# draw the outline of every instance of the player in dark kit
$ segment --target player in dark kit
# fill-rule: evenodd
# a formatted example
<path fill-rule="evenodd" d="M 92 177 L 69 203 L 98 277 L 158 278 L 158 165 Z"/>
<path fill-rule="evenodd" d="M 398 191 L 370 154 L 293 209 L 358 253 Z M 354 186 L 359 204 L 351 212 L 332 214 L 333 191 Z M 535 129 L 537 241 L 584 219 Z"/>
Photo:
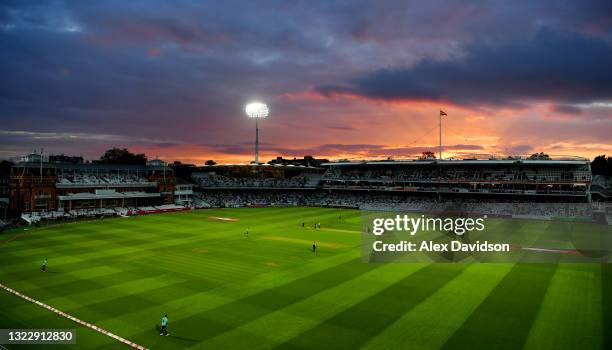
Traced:
<path fill-rule="evenodd" d="M 41 268 L 40 266 L 41 271 L 46 272 L 46 270 L 48 262 L 47 258 L 44 258 L 43 263 L 42 261 Z"/>
<path fill-rule="evenodd" d="M 313 252 L 316 256 L 316 245 L 313 241 L 312 250 Z"/>
<path fill-rule="evenodd" d="M 161 324 L 161 330 L 160 335 L 168 336 L 167 328 L 168 320 L 167 314 L 166 314 L 162 317 Z"/>

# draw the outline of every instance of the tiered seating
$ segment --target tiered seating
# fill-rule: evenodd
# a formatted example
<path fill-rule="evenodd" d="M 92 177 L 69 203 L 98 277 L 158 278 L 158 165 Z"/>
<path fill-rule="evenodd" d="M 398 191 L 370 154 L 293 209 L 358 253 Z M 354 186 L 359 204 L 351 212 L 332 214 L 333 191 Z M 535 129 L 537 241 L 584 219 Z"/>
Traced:
<path fill-rule="evenodd" d="M 136 184 L 146 184 L 150 182 L 146 178 L 132 174 L 84 174 L 79 173 L 75 174 L 60 174 L 58 178 L 58 184 L 63 185 L 113 185 Z"/>
<path fill-rule="evenodd" d="M 550 169 L 546 168 L 535 170 L 523 170 L 519 168 L 492 169 L 482 168 L 467 168 L 456 167 L 429 169 L 422 169 L 416 168 L 412 169 L 386 168 L 378 170 L 351 169 L 342 170 L 337 167 L 332 167 L 326 171 L 322 177 L 323 180 L 358 181 L 397 182 L 415 182 L 438 181 L 442 180 L 449 181 L 505 181 L 542 182 L 558 182 L 591 181 L 590 173 L 586 170 L 578 170 L 568 171 L 557 169 Z"/>
<path fill-rule="evenodd" d="M 297 188 L 314 187 L 318 185 L 320 181 L 320 175 L 316 174 L 302 175 L 286 178 L 268 178 L 232 177 L 207 173 L 193 173 L 192 178 L 201 188 L 265 188 Z"/>

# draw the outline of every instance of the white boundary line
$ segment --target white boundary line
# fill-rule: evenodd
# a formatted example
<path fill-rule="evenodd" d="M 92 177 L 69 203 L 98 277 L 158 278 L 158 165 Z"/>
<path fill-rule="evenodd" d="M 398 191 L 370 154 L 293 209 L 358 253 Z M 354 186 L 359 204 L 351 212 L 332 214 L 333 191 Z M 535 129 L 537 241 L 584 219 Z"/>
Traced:
<path fill-rule="evenodd" d="M 150 350 L 145 347 L 128 340 L 99 327 L 70 315 L 59 310 L 55 308 L 32 298 L 23 294 L 0 283 L 0 288 L 27 301 L 28 301 L 48 310 L 88 328 L 110 337 L 127 345 L 135 349 L 142 350 Z"/>
<path fill-rule="evenodd" d="M 569 254 L 578 255 L 582 255 L 581 253 L 576 250 L 566 249 L 561 249 L 545 248 L 525 247 L 520 248 L 523 250 L 534 251 L 543 252 L 556 253 Z"/>

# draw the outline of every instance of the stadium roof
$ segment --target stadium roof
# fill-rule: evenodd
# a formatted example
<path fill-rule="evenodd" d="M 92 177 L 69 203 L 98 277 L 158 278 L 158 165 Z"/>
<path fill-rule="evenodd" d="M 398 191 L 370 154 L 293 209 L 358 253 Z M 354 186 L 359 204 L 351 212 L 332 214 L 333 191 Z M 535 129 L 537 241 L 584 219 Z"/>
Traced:
<path fill-rule="evenodd" d="M 290 164 L 276 164 L 260 163 L 256 164 L 250 163 L 237 163 L 235 164 L 224 164 L 206 165 L 201 168 L 205 168 L 226 167 L 238 167 L 242 166 L 244 167 L 248 166 L 255 167 L 264 167 L 287 168 L 317 168 L 313 166 L 298 165 Z"/>
<path fill-rule="evenodd" d="M 522 158 L 514 157 L 516 158 L 496 159 L 460 159 L 462 160 L 450 159 L 440 160 L 436 159 L 414 160 L 385 160 L 381 161 L 375 160 L 352 161 L 348 160 L 342 160 L 334 162 L 323 163 L 322 166 L 336 166 L 341 165 L 345 166 L 372 165 L 428 165 L 432 164 L 443 165 L 508 165 L 520 163 L 534 165 L 583 165 L 589 162 L 589 159 L 579 157 L 558 159 L 538 159 Z"/>
<path fill-rule="evenodd" d="M 88 169 L 113 170 L 126 170 L 130 171 L 135 170 L 162 170 L 173 171 L 171 167 L 166 166 L 148 165 L 120 164 L 89 163 L 55 163 L 23 162 L 19 162 L 12 167 L 38 168 L 42 167 L 44 168 L 67 169 L 83 170 Z"/>

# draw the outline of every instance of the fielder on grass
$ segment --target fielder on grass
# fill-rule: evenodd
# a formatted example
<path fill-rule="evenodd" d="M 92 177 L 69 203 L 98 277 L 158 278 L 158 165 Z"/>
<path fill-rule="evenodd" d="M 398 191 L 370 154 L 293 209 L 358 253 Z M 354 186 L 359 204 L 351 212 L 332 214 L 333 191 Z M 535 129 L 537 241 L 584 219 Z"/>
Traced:
<path fill-rule="evenodd" d="M 160 335 L 168 336 L 167 328 L 168 320 L 167 314 L 166 314 L 162 317 L 161 322 L 161 330 Z"/>

